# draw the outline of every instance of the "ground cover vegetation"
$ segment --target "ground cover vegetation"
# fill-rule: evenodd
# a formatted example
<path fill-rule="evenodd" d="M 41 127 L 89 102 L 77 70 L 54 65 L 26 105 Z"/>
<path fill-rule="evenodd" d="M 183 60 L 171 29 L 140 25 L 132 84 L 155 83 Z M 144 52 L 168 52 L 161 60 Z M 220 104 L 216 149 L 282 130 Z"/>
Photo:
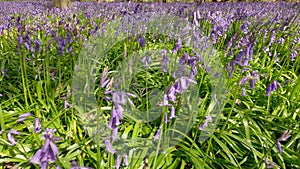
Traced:
<path fill-rule="evenodd" d="M 300 97 L 298 93 L 300 89 L 300 3 L 277 2 L 273 3 L 140 3 L 118 3 L 72 2 L 72 7 L 63 9 L 53 8 L 51 1 L 23 2 L 0 2 L 0 161 L 4 168 L 11 166 L 19 168 L 179 168 L 288 168 L 300 168 L 300 134 L 299 125 Z M 122 24 L 122 18 L 138 16 L 147 21 L 147 13 L 159 15 L 167 14 L 181 18 L 202 32 L 193 36 L 206 36 L 215 51 L 208 58 L 218 57 L 222 66 L 216 68 L 211 64 L 206 64 L 206 58 L 196 53 L 176 35 L 160 34 L 135 34 L 115 43 L 109 50 L 104 50 L 105 59 L 98 64 L 97 76 L 93 90 L 104 119 L 108 120 L 108 127 L 111 131 L 110 138 L 99 144 L 91 136 L 87 130 L 83 116 L 87 114 L 76 104 L 75 87 L 73 79 L 76 75 L 78 59 L 89 46 L 89 41 L 110 24 L 116 21 Z M 181 125 L 190 125 L 185 123 L 176 123 L 176 119 L 181 113 L 180 108 L 185 108 L 182 93 L 193 85 L 197 86 L 197 93 L 202 103 L 195 109 L 196 117 L 188 133 L 173 132 L 182 137 L 176 146 L 167 148 L 160 153 L 155 150 L 145 150 L 152 155 L 147 157 L 145 152 L 133 152 L 137 145 L 126 145 L 128 150 L 113 146 L 119 137 L 144 138 L 151 140 L 159 140 L 162 132 L 172 124 Z M 139 51 L 152 51 L 160 51 L 156 57 L 145 55 L 142 60 L 146 69 L 138 72 L 128 84 L 131 89 L 128 93 L 120 93 L 110 90 L 119 81 L 114 81 L 118 73 L 122 75 L 118 68 L 122 62 Z M 166 106 L 161 117 L 152 122 L 142 123 L 137 119 L 152 116 L 148 104 L 155 88 L 166 91 L 161 104 Z M 213 96 L 215 89 L 225 87 L 224 95 L 224 103 L 214 105 L 220 108 L 216 118 L 210 116 L 212 102 L 218 103 L 218 99 Z M 213 119 L 219 119 L 209 138 L 200 143 L 199 136 Z M 133 118 L 121 105 L 129 101 L 146 114 L 137 114 Z M 212 81 L 224 72 L 226 81 L 219 86 L 213 86 Z M 181 70 L 172 74 L 169 64 Z M 156 67 L 159 62 L 163 67 Z"/>

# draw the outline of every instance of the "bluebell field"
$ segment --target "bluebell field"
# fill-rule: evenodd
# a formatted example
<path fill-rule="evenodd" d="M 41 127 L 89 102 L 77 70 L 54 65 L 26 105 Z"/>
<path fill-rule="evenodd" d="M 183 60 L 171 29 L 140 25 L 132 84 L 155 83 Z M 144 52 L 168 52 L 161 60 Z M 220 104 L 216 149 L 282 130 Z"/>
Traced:
<path fill-rule="evenodd" d="M 277 2 L 271 3 L 230 3 L 204 3 L 200 4 L 188 3 L 118 3 L 72 2 L 72 7 L 63 9 L 52 8 L 52 1 L 42 1 L 28 2 L 0 2 L 0 164 L 4 168 L 70 168 L 75 169 L 96 168 L 161 169 L 214 168 L 280 168 L 293 169 L 300 168 L 300 95 L 300 3 Z M 90 41 L 101 32 L 105 32 L 108 25 L 127 17 L 148 20 L 149 14 L 174 16 L 181 19 L 200 33 L 194 32 L 195 39 L 205 38 L 214 50 L 214 54 L 205 55 L 193 52 L 193 48 L 176 34 L 167 35 L 133 34 L 119 42 L 115 42 L 111 49 L 105 51 L 105 59 L 101 60 L 94 81 L 94 88 L 90 89 L 97 102 L 101 115 L 86 112 L 78 104 L 77 87 L 73 78 L 81 75 L 78 71 L 78 63 L 83 51 L 89 49 Z M 119 74 L 129 74 L 118 70 L 122 62 L 132 57 L 137 51 L 159 50 L 157 57 L 150 55 L 143 55 L 140 61 L 145 67 L 127 83 L 131 87 L 126 91 L 113 90 L 123 84 L 115 78 Z M 186 119 L 186 123 L 178 120 L 187 101 L 183 96 L 192 86 L 196 86 L 196 94 L 202 103 L 191 110 L 191 117 Z M 186 133 L 173 129 L 172 131 L 178 138 L 175 146 L 165 147 L 159 144 L 163 135 L 173 126 L 191 126 Z M 142 149 L 145 145 L 120 143 L 119 141 L 128 138 L 145 138 L 158 149 Z M 151 111 L 149 100 L 160 95 L 153 95 L 154 88 L 164 92 L 158 105 L 162 107 L 162 112 Z M 88 128 L 94 125 L 99 125 L 99 119 L 106 120 L 106 131 L 96 129 L 96 139 Z M 134 106 L 141 113 L 133 114 L 126 108 L 125 104 Z M 217 87 L 226 89 L 220 98 L 213 94 Z M 199 136 L 210 128 L 208 138 L 199 142 Z M 143 123 L 140 119 L 155 116 L 159 113 L 158 119 Z M 225 79 L 216 86 L 212 84 L 214 78 L 218 79 L 223 74 Z M 221 66 L 215 66 L 211 55 L 217 56 Z M 210 114 L 212 106 L 218 107 L 218 114 Z M 90 55 L 83 55 L 87 58 L 86 65 L 89 69 Z M 113 36 L 121 36 L 120 32 L 112 32 Z M 88 82 L 83 80 L 77 83 L 84 85 Z M 170 29 L 175 25 L 165 22 Z M 171 66 L 177 67 L 178 71 L 172 71 Z M 206 59 L 212 59 L 212 63 L 208 64 Z M 209 50 L 205 44 L 202 50 Z M 101 134 L 101 144 L 97 139 Z M 195 116 L 193 123 L 188 122 Z M 162 67 L 155 67 L 158 62 Z"/>

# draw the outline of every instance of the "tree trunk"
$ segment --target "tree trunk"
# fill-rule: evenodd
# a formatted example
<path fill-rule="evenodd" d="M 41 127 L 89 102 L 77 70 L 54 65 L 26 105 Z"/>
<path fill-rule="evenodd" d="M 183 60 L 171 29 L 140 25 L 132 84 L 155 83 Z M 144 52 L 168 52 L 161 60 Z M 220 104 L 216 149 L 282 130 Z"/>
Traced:
<path fill-rule="evenodd" d="M 71 0 L 53 0 L 53 7 L 64 8 L 71 7 Z"/>

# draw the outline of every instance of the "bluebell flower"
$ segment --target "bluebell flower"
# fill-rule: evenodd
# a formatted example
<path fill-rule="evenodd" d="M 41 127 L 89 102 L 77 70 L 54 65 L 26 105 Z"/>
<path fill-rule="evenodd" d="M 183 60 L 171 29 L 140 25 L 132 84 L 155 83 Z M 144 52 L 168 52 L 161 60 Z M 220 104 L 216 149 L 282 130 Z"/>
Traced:
<path fill-rule="evenodd" d="M 285 87 L 288 85 L 289 81 L 290 80 L 286 80 L 284 86 Z"/>
<path fill-rule="evenodd" d="M 291 132 L 292 131 L 286 130 L 282 133 L 281 137 L 276 140 L 276 143 L 279 154 L 280 153 L 282 153 L 283 149 L 282 151 L 281 142 L 283 141 L 287 141 L 291 136 Z"/>
<path fill-rule="evenodd" d="M 156 133 L 154 137 L 154 140 L 158 140 L 160 138 L 162 126 L 161 124 L 160 126 Z"/>
<path fill-rule="evenodd" d="M 83 167 L 77 166 L 79 165 L 75 162 L 77 161 L 73 161 L 71 162 L 72 166 L 70 169 L 92 169 L 88 167 Z"/>
<path fill-rule="evenodd" d="M 246 96 L 247 94 L 246 95 L 246 90 L 243 86 L 242 91 L 242 96 Z"/>
<path fill-rule="evenodd" d="M 20 114 L 17 120 L 15 121 L 19 122 L 23 121 L 27 119 L 27 117 L 32 116 L 32 114 L 30 113 L 25 113 L 21 115 Z"/>
<path fill-rule="evenodd" d="M 266 96 L 270 96 L 271 91 L 276 91 L 280 86 L 280 85 L 277 81 L 273 81 L 272 83 L 267 86 L 266 92 Z"/>
<path fill-rule="evenodd" d="M 188 57 L 187 53 L 184 53 L 180 59 L 179 62 L 179 64 L 183 64 L 182 65 L 186 63 L 188 61 Z"/>
<path fill-rule="evenodd" d="M 35 120 L 35 131 L 34 129 L 35 133 L 38 133 L 42 131 L 41 123 L 40 122 L 39 118 L 36 117 Z"/>
<path fill-rule="evenodd" d="M 274 167 L 278 168 L 279 166 L 275 163 L 269 160 L 268 157 L 269 156 L 267 156 L 264 163 L 266 164 L 266 168 L 274 168 Z"/>
<path fill-rule="evenodd" d="M 290 57 L 292 62 L 293 61 L 294 61 L 297 56 L 298 55 L 297 50 L 293 50 L 295 51 L 291 52 Z"/>
<path fill-rule="evenodd" d="M 116 151 L 112 146 L 109 140 L 105 140 L 106 150 L 111 153 L 114 154 Z"/>
<path fill-rule="evenodd" d="M 176 118 L 175 111 L 175 107 L 173 106 L 171 106 L 170 117 L 170 119 L 175 118 Z"/>
<path fill-rule="evenodd" d="M 43 134 L 42 138 L 46 141 L 45 142 L 42 148 L 37 151 L 34 156 L 31 157 L 30 162 L 30 163 L 35 164 L 39 164 L 42 169 L 47 169 L 49 162 L 56 162 L 58 153 L 58 148 L 55 143 L 55 141 L 58 141 L 62 139 L 59 137 L 54 137 L 54 133 L 57 131 L 54 129 L 47 128 L 43 133 Z"/>
<path fill-rule="evenodd" d="M 7 135 L 8 139 L 10 142 L 12 146 L 16 145 L 17 142 L 16 141 L 12 135 L 18 135 L 21 133 L 15 130 L 10 130 Z"/>
<path fill-rule="evenodd" d="M 142 59 L 142 62 L 145 63 L 146 67 L 146 69 L 148 69 L 152 60 L 151 61 L 151 57 L 149 54 L 148 56 L 144 56 Z"/>
<path fill-rule="evenodd" d="M 129 165 L 128 159 L 128 155 L 124 153 L 125 154 L 120 155 L 122 154 L 118 154 L 117 156 L 116 165 L 115 167 L 118 169 L 121 167 L 121 161 L 122 155 L 124 157 L 124 161 L 123 161 L 126 167 L 127 166 Z"/>
<path fill-rule="evenodd" d="M 172 49 L 172 53 L 174 53 L 181 49 L 181 44 L 182 46 L 181 40 L 179 37 L 175 45 L 174 46 L 173 51 Z"/>
<path fill-rule="evenodd" d="M 248 82 L 250 78 L 248 74 L 247 76 L 243 76 L 241 80 L 239 81 L 238 85 L 241 86 L 242 86 Z"/>
<path fill-rule="evenodd" d="M 205 121 L 201 124 L 199 128 L 200 130 L 204 130 L 206 126 L 207 126 L 209 122 L 212 122 L 212 117 L 209 115 L 205 117 Z"/>
<path fill-rule="evenodd" d="M 250 86 L 251 89 L 254 89 L 256 81 L 258 80 L 258 73 L 256 71 L 252 71 L 251 73 Z"/>
<path fill-rule="evenodd" d="M 140 37 L 138 37 L 137 40 L 139 42 L 141 47 L 143 48 L 145 46 L 145 42 L 146 42 L 144 38 Z"/>
<path fill-rule="evenodd" d="M 122 157 L 119 153 L 117 156 L 116 162 L 116 166 L 115 164 L 116 169 L 119 169 L 121 165 L 121 157 Z"/>

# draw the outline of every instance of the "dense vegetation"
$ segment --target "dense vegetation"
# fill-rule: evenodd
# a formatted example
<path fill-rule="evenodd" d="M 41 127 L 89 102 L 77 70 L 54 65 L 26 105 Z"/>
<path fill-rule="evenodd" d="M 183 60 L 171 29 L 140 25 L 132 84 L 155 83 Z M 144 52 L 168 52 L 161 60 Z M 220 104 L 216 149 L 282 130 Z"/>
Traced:
<path fill-rule="evenodd" d="M 299 121 L 300 97 L 298 93 L 300 89 L 300 4 L 283 2 L 273 3 L 204 3 L 200 5 L 179 3 L 112 3 L 72 2 L 72 8 L 60 9 L 52 7 L 52 2 L 0 2 L 0 164 L 22 168 L 79 168 L 79 166 L 93 168 L 253 168 L 300 168 L 300 125 Z M 134 141 L 127 143 L 125 138 L 144 138 L 149 145 L 155 145 L 156 149 L 142 149 L 147 146 Z M 150 24 L 153 31 L 164 27 L 164 33 L 143 31 L 143 25 Z M 165 140 L 165 136 L 176 136 L 172 141 Z M 137 111 L 133 111 L 129 105 L 134 105 Z M 167 18 L 174 18 L 175 24 Z M 186 93 L 190 94 L 196 101 L 190 98 Z M 151 121 L 146 121 L 151 118 L 158 117 Z M 183 131 L 185 127 L 191 130 Z M 209 137 L 204 137 L 206 131 Z"/>

